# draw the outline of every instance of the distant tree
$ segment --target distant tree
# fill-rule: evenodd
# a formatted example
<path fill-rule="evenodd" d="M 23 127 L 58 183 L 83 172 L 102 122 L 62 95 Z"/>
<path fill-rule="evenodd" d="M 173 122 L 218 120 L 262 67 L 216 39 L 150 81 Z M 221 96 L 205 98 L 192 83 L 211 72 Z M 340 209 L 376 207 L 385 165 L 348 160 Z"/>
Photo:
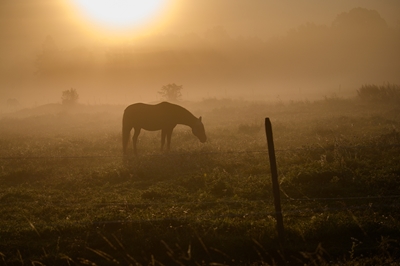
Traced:
<path fill-rule="evenodd" d="M 72 105 L 77 103 L 79 98 L 79 96 L 76 90 L 76 89 L 71 88 L 70 90 L 66 90 L 62 92 L 62 98 L 61 96 L 62 102 L 62 104 L 68 105 Z"/>
<path fill-rule="evenodd" d="M 41 75 L 47 75 L 52 74 L 57 71 L 58 67 L 60 63 L 60 52 L 54 40 L 51 35 L 48 35 L 42 45 L 42 50 L 40 54 L 38 54 L 35 63 L 37 69 L 35 73 Z"/>
<path fill-rule="evenodd" d="M 7 99 L 7 106 L 11 107 L 15 107 L 19 106 L 19 102 L 18 100 L 14 98 L 9 98 L 11 99 Z"/>
<path fill-rule="evenodd" d="M 338 15 L 332 24 L 335 27 L 344 29 L 348 31 L 366 31 L 368 32 L 385 29 L 388 27 L 386 22 L 380 15 L 376 10 L 371 10 L 358 7 L 360 8 L 355 8 L 347 12 L 342 13 Z"/>
<path fill-rule="evenodd" d="M 54 39 L 49 34 L 43 42 L 41 51 L 38 53 L 34 62 L 36 69 L 35 74 L 44 77 L 68 77 L 76 75 L 88 74 L 93 68 L 95 64 L 93 53 L 83 46 L 75 47 L 69 50 L 65 50 L 59 49 Z"/>
<path fill-rule="evenodd" d="M 170 84 L 162 86 L 161 90 L 157 92 L 163 97 L 163 98 L 169 101 L 176 101 L 180 100 L 182 96 L 181 91 L 183 88 L 183 86 L 182 85 L 178 85 L 174 83 L 173 83 L 171 84 Z"/>
<path fill-rule="evenodd" d="M 221 26 L 214 26 L 214 27 L 209 29 L 205 32 L 205 36 L 207 39 L 214 40 L 225 40 L 229 39 L 229 35 L 227 31 Z"/>

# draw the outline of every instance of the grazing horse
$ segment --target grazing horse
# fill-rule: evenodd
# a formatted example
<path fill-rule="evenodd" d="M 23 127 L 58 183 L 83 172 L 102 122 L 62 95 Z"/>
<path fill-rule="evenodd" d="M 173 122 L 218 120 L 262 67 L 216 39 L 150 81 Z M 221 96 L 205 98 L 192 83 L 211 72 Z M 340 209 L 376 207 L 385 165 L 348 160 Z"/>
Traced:
<path fill-rule="evenodd" d="M 170 150 L 170 145 L 172 132 L 177 124 L 181 124 L 186 125 L 192 128 L 192 132 L 203 144 L 206 140 L 206 136 L 204 126 L 201 117 L 197 118 L 186 109 L 178 105 L 164 102 L 154 105 L 150 105 L 141 103 L 132 104 L 125 109 L 123 116 L 122 128 L 123 138 L 123 152 L 125 156 L 127 152 L 127 146 L 129 141 L 131 129 L 134 128 L 134 132 L 133 139 L 132 137 L 134 153 L 137 154 L 136 146 L 138 137 L 140 133 L 141 129 L 152 131 L 161 130 L 161 149 L 162 151 L 167 138 L 167 150 Z"/>

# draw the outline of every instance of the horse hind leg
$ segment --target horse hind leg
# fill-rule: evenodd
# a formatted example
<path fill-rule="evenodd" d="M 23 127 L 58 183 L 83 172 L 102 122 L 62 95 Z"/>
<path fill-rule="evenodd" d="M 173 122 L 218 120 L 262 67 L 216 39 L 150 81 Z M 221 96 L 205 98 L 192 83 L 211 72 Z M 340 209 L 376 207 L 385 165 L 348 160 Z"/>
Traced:
<path fill-rule="evenodd" d="M 163 129 L 161 135 L 161 150 L 162 152 L 165 144 L 165 140 L 167 140 L 167 147 L 166 151 L 169 151 L 170 149 L 171 137 L 173 129 L 174 128 L 170 128 L 166 129 Z"/>
<path fill-rule="evenodd" d="M 132 138 L 133 146 L 134 154 L 137 155 L 137 140 L 141 130 L 140 128 L 135 128 L 134 130 L 134 134 Z"/>

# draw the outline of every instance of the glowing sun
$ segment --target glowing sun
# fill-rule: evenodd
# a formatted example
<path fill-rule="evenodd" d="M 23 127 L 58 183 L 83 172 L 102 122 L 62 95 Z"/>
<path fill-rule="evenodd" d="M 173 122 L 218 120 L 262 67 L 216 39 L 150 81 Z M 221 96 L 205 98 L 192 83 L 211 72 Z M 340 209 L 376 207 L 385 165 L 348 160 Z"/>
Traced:
<path fill-rule="evenodd" d="M 120 29 L 137 28 L 149 23 L 158 16 L 165 7 L 168 0 L 72 0 L 77 6 L 88 18 L 96 23 L 111 29 Z"/>

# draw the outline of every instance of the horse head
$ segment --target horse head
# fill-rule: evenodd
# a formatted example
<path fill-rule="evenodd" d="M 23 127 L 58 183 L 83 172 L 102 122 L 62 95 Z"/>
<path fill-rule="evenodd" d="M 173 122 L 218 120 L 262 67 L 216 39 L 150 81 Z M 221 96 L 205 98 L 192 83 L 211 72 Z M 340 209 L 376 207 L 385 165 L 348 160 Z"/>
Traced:
<path fill-rule="evenodd" d="M 192 132 L 200 141 L 202 143 L 206 142 L 207 137 L 206 136 L 204 126 L 202 122 L 202 118 L 200 116 L 199 118 L 193 126 L 192 128 Z"/>

